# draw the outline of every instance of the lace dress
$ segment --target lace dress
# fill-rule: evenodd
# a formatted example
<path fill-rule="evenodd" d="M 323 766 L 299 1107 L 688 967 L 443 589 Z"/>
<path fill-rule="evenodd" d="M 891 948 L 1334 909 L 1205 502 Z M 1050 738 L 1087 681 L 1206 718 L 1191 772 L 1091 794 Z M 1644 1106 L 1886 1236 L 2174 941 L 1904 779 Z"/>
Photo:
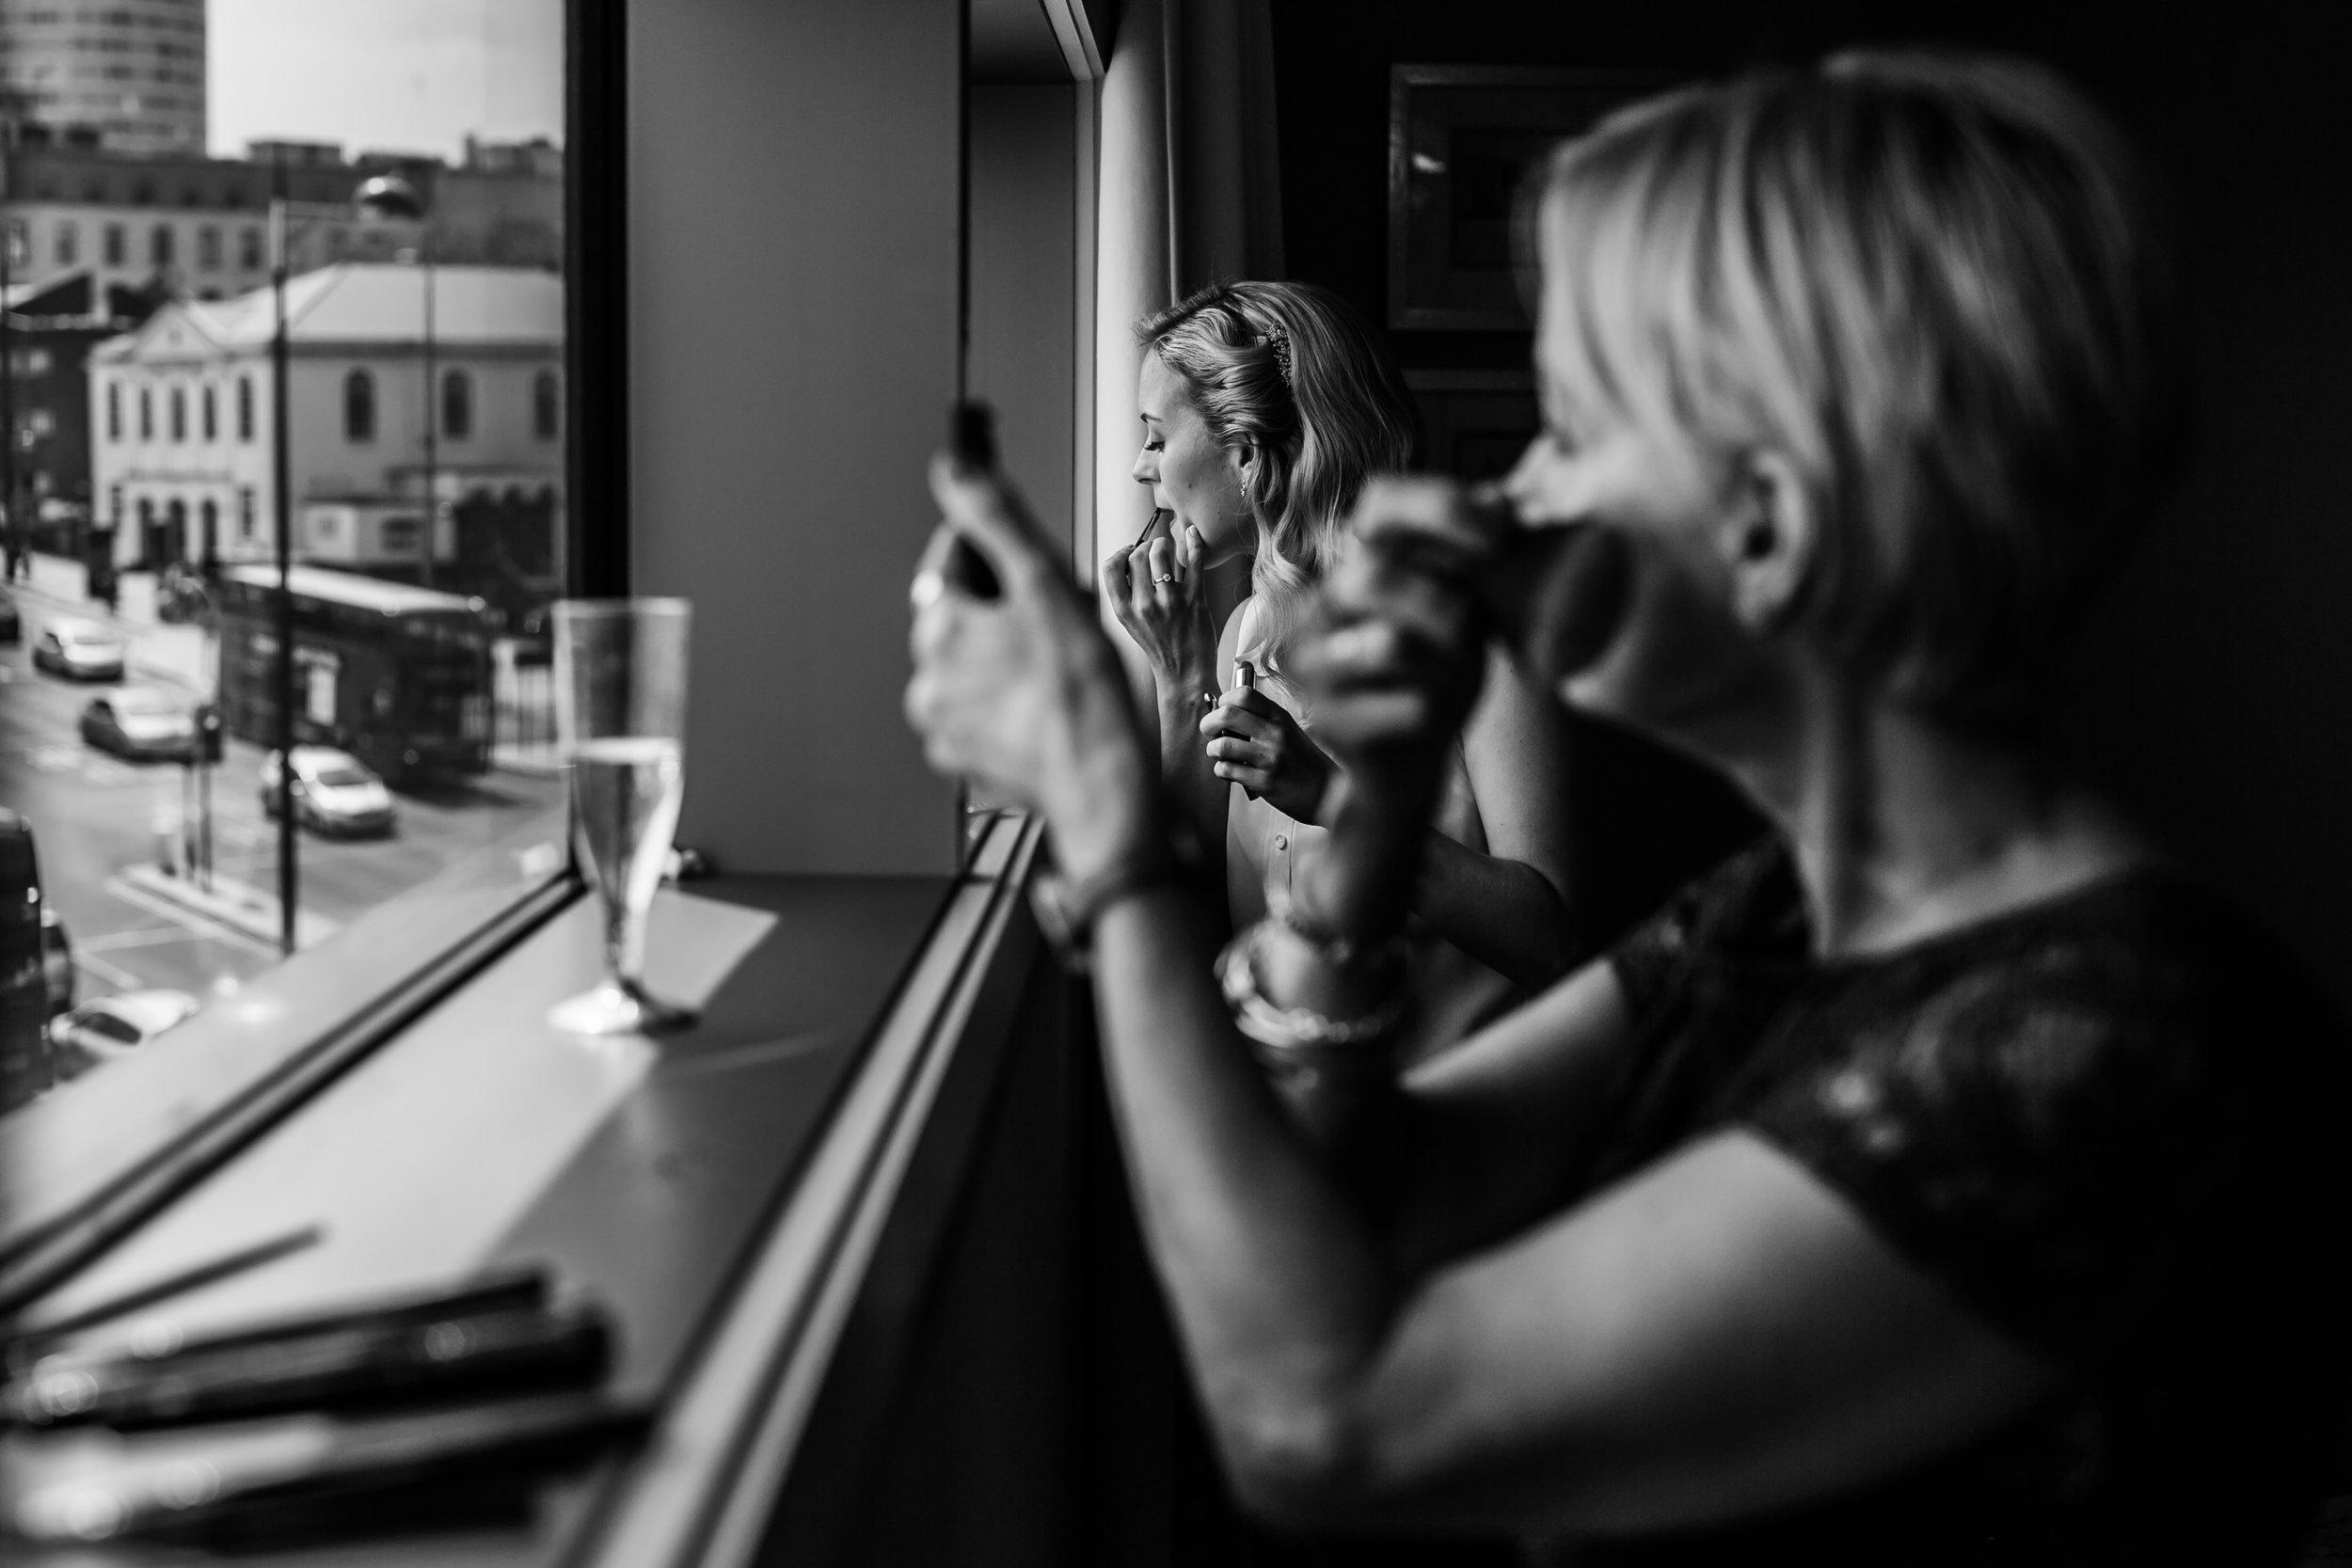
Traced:
<path fill-rule="evenodd" d="M 1688 890 L 1613 953 L 1640 1032 L 1581 1190 L 1590 1191 L 1712 1130 L 1740 1126 L 1766 1139 L 1841 1196 L 1885 1243 L 1981 1321 L 2061 1370 L 2059 1386 L 2005 1427 L 1883 1483 L 1736 1525 L 1671 1537 L 1587 1542 L 1562 1559 L 1582 1564 L 2211 1564 L 2290 1561 L 2312 1506 L 2336 1471 L 2352 1347 L 2352 1281 L 2344 1263 L 2352 1222 L 2352 1101 L 2344 1034 L 2329 1007 L 2266 938 L 2224 900 L 2175 872 L 2141 869 L 1885 956 L 1825 961 L 1810 957 L 1803 901 L 1786 851 L 1769 844 Z"/>

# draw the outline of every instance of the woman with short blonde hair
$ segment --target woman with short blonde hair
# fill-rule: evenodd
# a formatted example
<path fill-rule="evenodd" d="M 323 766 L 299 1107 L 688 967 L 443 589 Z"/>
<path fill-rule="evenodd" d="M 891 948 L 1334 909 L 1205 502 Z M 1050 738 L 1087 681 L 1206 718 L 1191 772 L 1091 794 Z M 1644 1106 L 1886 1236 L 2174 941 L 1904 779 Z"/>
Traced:
<path fill-rule="evenodd" d="M 949 530 L 987 547 L 1022 585 L 1003 606 L 923 594 L 908 706 L 937 757 L 1038 800 L 1074 875 L 1090 876 L 1103 1042 L 1152 1251 L 1237 1489 L 1265 1514 L 1304 1524 L 1502 1531 L 1576 1544 L 1579 1564 L 2285 1564 L 2338 1462 L 2352 1374 L 2342 1234 L 2352 1214 L 2352 1061 L 2343 1022 L 2258 923 L 2164 856 L 2033 741 L 2035 692 L 2079 608 L 2115 563 L 2178 463 L 2184 355 L 2164 244 L 2134 165 L 2105 122 L 2045 70 L 1986 56 L 1868 53 L 1684 91 L 1618 115 L 1553 160 L 1532 225 L 1542 265 L 1537 358 L 1548 426 L 1510 481 L 1507 520 L 1435 481 L 1374 485 L 1291 662 L 1344 774 L 1327 853 L 1288 913 L 1236 936 L 1211 993 L 1168 882 L 1162 822 L 1107 649 L 993 481 L 943 465 L 933 475 Z M 1696 754 L 1740 784 L 1775 829 L 1597 961 L 1445 1053 L 1402 1073 L 1386 1050 L 1402 1014 L 1393 952 L 1445 747 L 1475 692 L 1489 634 L 1562 696 Z"/>

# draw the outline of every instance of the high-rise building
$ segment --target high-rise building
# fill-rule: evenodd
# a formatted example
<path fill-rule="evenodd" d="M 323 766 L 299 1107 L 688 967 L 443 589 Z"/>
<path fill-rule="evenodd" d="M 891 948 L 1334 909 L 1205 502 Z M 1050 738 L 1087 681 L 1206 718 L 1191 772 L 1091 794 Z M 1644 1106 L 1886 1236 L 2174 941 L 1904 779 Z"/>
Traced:
<path fill-rule="evenodd" d="M 203 154 L 207 146 L 206 0 L 0 0 L 0 120 L 13 121 L 19 137 L 135 153 Z"/>

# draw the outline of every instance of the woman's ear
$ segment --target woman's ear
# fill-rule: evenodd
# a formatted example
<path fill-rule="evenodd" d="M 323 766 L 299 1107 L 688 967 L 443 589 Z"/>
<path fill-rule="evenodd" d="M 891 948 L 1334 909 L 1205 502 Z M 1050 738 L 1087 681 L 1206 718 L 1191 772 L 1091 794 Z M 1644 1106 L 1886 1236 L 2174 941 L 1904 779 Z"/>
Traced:
<path fill-rule="evenodd" d="M 1734 611 L 1750 630 L 1761 633 L 1774 630 L 1788 620 L 1802 594 L 1819 546 L 1820 521 L 1813 495 L 1794 463 L 1777 450 L 1761 449 L 1743 456 L 1734 479 L 1737 491 L 1726 510 L 1717 541 L 1732 581 Z"/>

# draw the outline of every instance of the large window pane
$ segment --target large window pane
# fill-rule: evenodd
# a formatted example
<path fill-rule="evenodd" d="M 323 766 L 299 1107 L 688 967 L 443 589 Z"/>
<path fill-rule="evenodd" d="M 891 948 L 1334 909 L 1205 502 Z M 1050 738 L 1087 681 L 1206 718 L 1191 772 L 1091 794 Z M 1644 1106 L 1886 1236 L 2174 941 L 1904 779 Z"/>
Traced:
<path fill-rule="evenodd" d="M 536 820 L 560 843 L 543 613 L 562 584 L 564 439 L 546 404 L 564 373 L 562 0 L 514 0 L 457 10 L 419 0 L 140 0 L 136 6 L 0 8 L 0 71 L 23 117 L 8 160 L 10 415 L 1 483 L 12 571 L 0 611 L 0 801 L 31 830 L 49 924 L 46 1006 L 87 1009 L 48 1049 L 61 1081 L 169 1044 L 178 1019 L 237 991 L 282 959 L 280 832 L 276 817 L 281 667 L 291 664 L 296 942 L 323 945 L 376 905 Z M 137 53 L 167 36 L 139 95 L 77 93 L 69 65 L 97 50 Z M 284 211 L 290 434 L 276 441 L 269 211 Z M 292 643 L 279 637 L 277 549 L 281 457 L 295 590 Z"/>

